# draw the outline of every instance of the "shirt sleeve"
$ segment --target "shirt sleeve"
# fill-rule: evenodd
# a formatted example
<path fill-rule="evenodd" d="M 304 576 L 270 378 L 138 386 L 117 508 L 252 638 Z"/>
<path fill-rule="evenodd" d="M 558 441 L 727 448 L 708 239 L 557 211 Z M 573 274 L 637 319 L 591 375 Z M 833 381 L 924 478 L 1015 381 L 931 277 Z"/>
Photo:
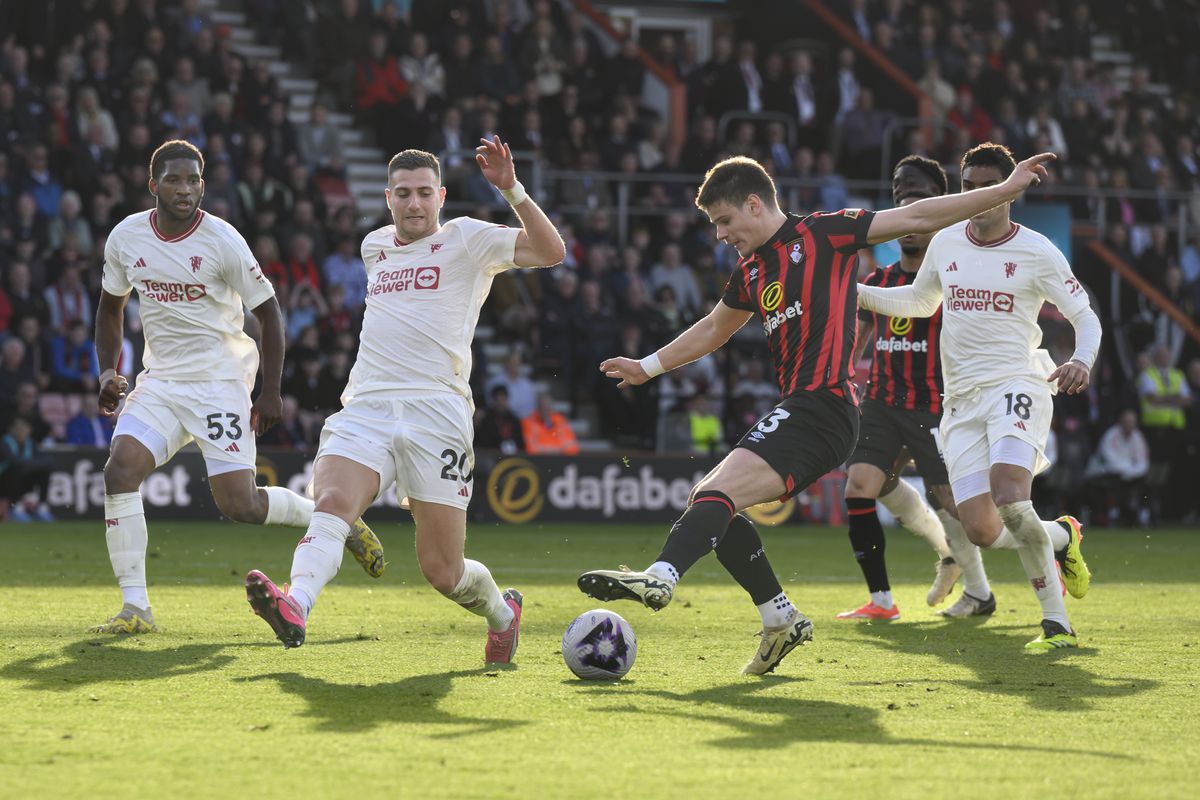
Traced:
<path fill-rule="evenodd" d="M 261 269 L 244 238 L 235 231 L 230 230 L 232 235 L 225 240 L 226 255 L 224 264 L 226 281 L 238 293 L 246 307 L 254 309 L 276 295 L 271 283 L 263 274 Z"/>
<path fill-rule="evenodd" d="M 484 271 L 494 274 L 517 267 L 514 261 L 516 240 L 521 230 L 467 218 L 462 221 L 461 228 L 468 252 Z"/>
<path fill-rule="evenodd" d="M 1098 353 L 1102 331 L 1099 319 L 1092 310 L 1086 290 L 1074 275 L 1065 257 L 1056 247 L 1048 243 L 1043 250 L 1038 273 L 1039 286 L 1044 296 L 1057 306 L 1060 311 L 1071 323 L 1075 331 L 1076 345 L 1072 358 L 1091 367 Z"/>
<path fill-rule="evenodd" d="M 868 245 L 868 232 L 875 212 L 863 209 L 851 208 L 832 212 L 818 212 L 805 219 L 805 223 L 814 236 L 824 237 L 835 250 L 844 254 L 853 254 Z"/>
<path fill-rule="evenodd" d="M 120 260 L 120 249 L 118 236 L 115 232 L 107 238 L 102 275 L 102 288 L 104 292 L 117 296 L 124 296 L 129 294 L 133 287 L 129 280 L 124 266 Z"/>
<path fill-rule="evenodd" d="M 859 284 L 858 289 L 859 307 L 891 317 L 911 317 L 920 318 L 932 316 L 941 304 L 943 296 L 939 273 L 935 261 L 931 258 L 932 244 L 926 253 L 923 265 L 919 270 L 913 283 L 905 286 L 882 287 Z"/>
<path fill-rule="evenodd" d="M 744 276 L 744 271 L 743 267 L 738 267 L 731 275 L 724 290 L 722 300 L 728 306 L 739 310 L 755 312 L 757 308 L 745 287 Z"/>

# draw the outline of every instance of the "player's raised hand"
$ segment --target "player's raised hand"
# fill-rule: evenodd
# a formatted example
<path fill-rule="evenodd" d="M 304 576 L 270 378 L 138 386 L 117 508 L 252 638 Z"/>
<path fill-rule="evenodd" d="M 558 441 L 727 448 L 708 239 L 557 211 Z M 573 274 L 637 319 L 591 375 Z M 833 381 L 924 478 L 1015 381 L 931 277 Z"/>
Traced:
<path fill-rule="evenodd" d="M 100 387 L 98 401 L 100 413 L 106 416 L 114 416 L 121 400 L 125 398 L 128 386 L 128 382 L 125 377 L 118 374 L 109 379 Z"/>
<path fill-rule="evenodd" d="M 261 435 L 280 421 L 282 414 L 283 402 L 280 394 L 263 392 L 254 403 L 251 410 L 251 425 L 257 435 Z"/>
<path fill-rule="evenodd" d="M 1075 394 L 1083 392 L 1088 388 L 1090 381 L 1090 369 L 1078 361 L 1070 360 L 1061 365 L 1048 376 L 1047 382 L 1058 382 L 1058 391 L 1068 394 Z"/>
<path fill-rule="evenodd" d="M 1035 155 L 1018 163 L 1013 172 L 1005 182 L 1019 193 L 1030 187 L 1039 185 L 1042 179 L 1048 176 L 1046 164 L 1055 160 L 1057 156 L 1053 153 L 1046 152 Z"/>
<path fill-rule="evenodd" d="M 610 378 L 621 379 L 618 388 L 640 385 L 649 380 L 649 376 L 645 371 L 638 360 L 622 357 L 618 357 L 603 361 L 600 366 L 600 371 Z"/>
<path fill-rule="evenodd" d="M 498 189 L 502 191 L 513 188 L 516 182 L 515 168 L 510 148 L 506 143 L 502 142 L 497 134 L 490 139 L 481 138 L 481 145 L 476 148 L 476 160 L 485 178 Z"/>

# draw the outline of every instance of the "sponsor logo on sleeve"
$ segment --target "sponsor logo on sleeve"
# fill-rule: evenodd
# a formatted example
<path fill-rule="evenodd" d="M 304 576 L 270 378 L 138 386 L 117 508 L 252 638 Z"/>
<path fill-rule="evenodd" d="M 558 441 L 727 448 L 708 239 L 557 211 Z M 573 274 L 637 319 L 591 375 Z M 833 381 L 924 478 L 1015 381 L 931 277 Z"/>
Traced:
<path fill-rule="evenodd" d="M 1071 296 L 1075 296 L 1083 291 L 1081 284 L 1073 277 L 1069 277 L 1065 280 L 1065 284 Z"/>

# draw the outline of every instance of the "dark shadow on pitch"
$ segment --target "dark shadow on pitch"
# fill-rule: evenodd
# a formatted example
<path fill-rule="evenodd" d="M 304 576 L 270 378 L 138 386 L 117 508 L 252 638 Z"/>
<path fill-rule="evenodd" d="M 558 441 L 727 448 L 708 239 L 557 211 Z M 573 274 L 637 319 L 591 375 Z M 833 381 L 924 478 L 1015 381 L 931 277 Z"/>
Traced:
<path fill-rule="evenodd" d="M 1159 682 L 1141 677 L 1111 677 L 1098 675 L 1084 668 L 1082 662 L 1098 654 L 1094 648 L 1084 647 L 1039 655 L 1028 654 L 1022 647 L 1036 634 L 1033 626 L 962 627 L 956 623 L 921 622 L 903 624 L 859 626 L 859 641 L 900 655 L 932 655 L 949 664 L 962 666 L 974 672 L 974 678 L 959 680 L 928 679 L 915 681 L 904 677 L 878 675 L 880 683 L 892 682 L 953 685 L 972 690 L 1021 698 L 1038 711 L 1089 712 L 1111 700 L 1132 696 L 1156 688 Z"/>
<path fill-rule="evenodd" d="M 283 692 L 305 699 L 309 708 L 299 715 L 316 720 L 315 730 L 326 732 L 358 733 L 371 731 L 379 725 L 397 723 L 448 726 L 450 730 L 430 734 L 430 738 L 456 738 L 520 726 L 526 722 L 492 717 L 461 716 L 441 709 L 440 704 L 449 694 L 456 678 L 490 678 L 491 667 L 414 676 L 390 683 L 366 685 L 340 684 L 292 673 L 275 673 L 239 679 L 243 682 L 275 681 Z"/>
<path fill-rule="evenodd" d="M 225 651 L 228 645 L 222 643 L 186 644 L 173 647 L 148 647 L 137 637 L 89 638 L 64 645 L 58 653 L 45 653 L 15 661 L 0 668 L 0 677 L 22 681 L 29 690 L 70 691 L 78 687 L 106 683 L 165 679 L 214 671 L 226 666 L 236 659 Z"/>
<path fill-rule="evenodd" d="M 749 678 L 735 683 L 687 692 L 639 691 L 637 695 L 678 702 L 676 707 L 655 712 L 694 722 L 704 722 L 725 726 L 731 733 L 706 743 L 716 747 L 753 750 L 776 749 L 807 742 L 845 742 L 866 745 L 937 747 L 958 750 L 1001 750 L 1099 756 L 1129 760 L 1125 754 L 1088 750 L 1011 745 L 1000 742 L 971 742 L 900 738 L 892 735 L 880 723 L 880 711 L 870 707 L 795 697 L 776 690 L 802 683 L 801 679 L 773 676 L 765 678 Z M 599 711 L 643 712 L 629 706 L 628 694 L 621 706 L 595 709 Z"/>

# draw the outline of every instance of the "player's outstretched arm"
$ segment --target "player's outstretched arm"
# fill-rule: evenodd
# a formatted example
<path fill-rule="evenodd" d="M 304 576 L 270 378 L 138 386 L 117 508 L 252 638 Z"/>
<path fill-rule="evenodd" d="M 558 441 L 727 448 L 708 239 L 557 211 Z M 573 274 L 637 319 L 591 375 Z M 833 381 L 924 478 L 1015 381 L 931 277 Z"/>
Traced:
<path fill-rule="evenodd" d="M 486 179 L 496 187 L 510 204 L 521 221 L 523 229 L 518 235 L 515 248 L 514 263 L 521 267 L 544 267 L 557 265 L 563 261 L 566 255 L 565 246 L 560 234 L 540 207 L 529 197 L 524 188 L 517 180 L 511 150 L 497 135 L 490 140 L 481 138 L 481 145 L 476 148 L 476 161 Z"/>
<path fill-rule="evenodd" d="M 281 311 L 277 299 L 273 296 L 251 310 L 261 328 L 262 364 L 262 384 L 260 393 L 251 410 L 251 424 L 259 436 L 279 421 L 282 416 L 281 379 L 285 345 L 285 335 Z"/>
<path fill-rule="evenodd" d="M 893 317 L 928 317 L 934 314 L 942 302 L 942 290 L 936 265 L 929 263 L 919 270 L 913 283 L 905 286 L 883 288 L 878 286 L 858 285 L 858 304 L 860 308 Z M 929 254 L 925 256 L 928 262 Z"/>
<path fill-rule="evenodd" d="M 98 402 L 100 412 L 106 416 L 113 416 L 128 387 L 128 380 L 115 372 L 122 345 L 124 310 L 130 295 L 115 295 L 102 291 L 95 317 L 95 345 L 100 369 Z"/>
<path fill-rule="evenodd" d="M 1020 162 L 1009 177 L 1002 183 L 957 194 L 924 199 L 905 206 L 877 212 L 872 220 L 868 233 L 868 243 L 873 244 L 889 241 L 913 233 L 933 233 L 952 224 L 965 220 L 1017 198 L 1031 185 L 1036 185 L 1048 173 L 1044 164 L 1057 158 L 1053 153 L 1042 153 Z"/>
<path fill-rule="evenodd" d="M 625 357 L 612 358 L 601 363 L 600 369 L 607 377 L 620 379 L 619 388 L 629 385 L 639 385 L 663 373 L 692 362 L 718 349 L 753 316 L 753 312 L 744 311 L 730 307 L 721 300 L 707 316 L 693 324 L 670 343 L 650 356 L 639 360 Z"/>

